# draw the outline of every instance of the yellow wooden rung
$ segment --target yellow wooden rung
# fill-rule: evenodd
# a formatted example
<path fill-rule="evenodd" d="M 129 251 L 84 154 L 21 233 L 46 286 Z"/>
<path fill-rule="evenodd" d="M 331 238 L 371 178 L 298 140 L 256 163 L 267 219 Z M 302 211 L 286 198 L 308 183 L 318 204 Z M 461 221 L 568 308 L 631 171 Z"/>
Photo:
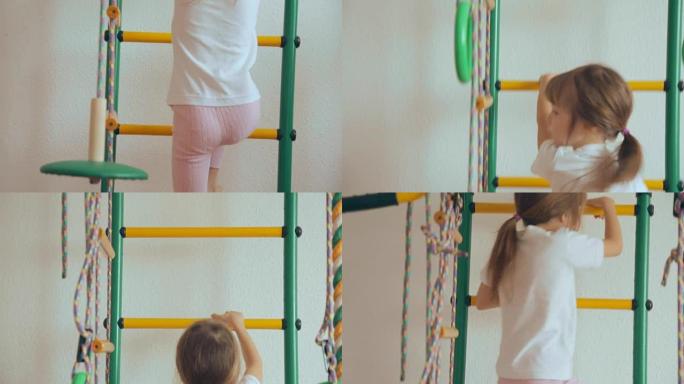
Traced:
<path fill-rule="evenodd" d="M 396 193 L 396 197 L 397 203 L 405 203 L 414 201 L 419 199 L 425 196 L 426 193 Z"/>
<path fill-rule="evenodd" d="M 539 81 L 502 80 L 500 80 L 498 88 L 502 91 L 534 91 L 539 90 Z M 628 81 L 627 84 L 632 91 L 665 91 L 665 81 Z"/>
<path fill-rule="evenodd" d="M 107 340 L 95 339 L 92 343 L 92 349 L 94 353 L 110 353 L 114 352 L 115 348 L 114 344 L 110 342 Z"/>
<path fill-rule="evenodd" d="M 173 128 L 172 125 L 157 125 L 135 124 L 120 124 L 118 127 L 118 135 L 137 135 L 160 136 L 172 136 L 173 132 Z M 248 138 L 253 139 L 278 140 L 278 130 L 271 128 L 258 128 L 253 131 Z"/>
<path fill-rule="evenodd" d="M 476 202 L 473 204 L 474 208 L 474 213 L 489 214 L 511 214 L 515 213 L 515 206 L 511 203 L 490 203 Z M 636 211 L 636 205 L 616 205 L 616 213 L 620 216 L 634 216 Z M 585 215 L 599 216 L 603 216 L 604 212 L 597 208 L 586 206 L 584 212 Z"/>
<path fill-rule="evenodd" d="M 615 310 L 633 310 L 633 301 L 630 299 L 613 299 L 591 298 L 578 298 L 576 302 L 577 302 L 577 308 L 582 309 L 592 309 Z M 475 306 L 477 303 L 477 296 L 471 296 L 470 301 L 470 306 Z"/>
<path fill-rule="evenodd" d="M 153 43 L 168 44 L 172 42 L 172 34 L 167 32 L 152 32 L 130 31 L 122 31 L 120 34 L 122 42 L 141 43 Z M 282 47 L 282 36 L 258 36 L 258 45 L 264 47 Z"/>
<path fill-rule="evenodd" d="M 550 184 L 549 181 L 538 177 L 506 177 L 502 176 L 496 178 L 496 186 L 503 188 L 550 188 Z M 664 190 L 664 180 L 655 180 L 652 179 L 644 181 L 648 189 L 654 191 L 660 191 Z"/>
<path fill-rule="evenodd" d="M 199 318 L 121 318 L 119 321 L 119 327 L 123 329 L 184 329 L 196 322 L 205 319 Z M 244 319 L 246 329 L 279 330 L 283 329 L 283 319 Z"/>
<path fill-rule="evenodd" d="M 283 237 L 283 227 L 124 227 L 121 231 L 122 236 L 128 238 L 213 238 L 229 237 L 240 238 L 270 238 Z"/>

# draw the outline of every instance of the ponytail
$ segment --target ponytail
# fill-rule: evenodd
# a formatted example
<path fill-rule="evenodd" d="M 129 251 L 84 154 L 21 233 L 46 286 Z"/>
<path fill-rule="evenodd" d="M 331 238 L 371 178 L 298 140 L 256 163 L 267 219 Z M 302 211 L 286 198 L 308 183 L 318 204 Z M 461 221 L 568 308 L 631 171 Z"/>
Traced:
<path fill-rule="evenodd" d="M 623 182 L 631 180 L 637 175 L 642 165 L 643 157 L 641 146 L 637 139 L 630 133 L 626 133 L 618 151 L 617 160 L 617 168 L 611 184 L 614 183 Z"/>
<path fill-rule="evenodd" d="M 505 271 L 513 261 L 516 254 L 517 242 L 517 223 L 518 217 L 512 217 L 503 223 L 498 232 L 490 257 L 487 267 L 487 272 L 491 282 L 493 291 L 497 291 L 503 277 Z"/>

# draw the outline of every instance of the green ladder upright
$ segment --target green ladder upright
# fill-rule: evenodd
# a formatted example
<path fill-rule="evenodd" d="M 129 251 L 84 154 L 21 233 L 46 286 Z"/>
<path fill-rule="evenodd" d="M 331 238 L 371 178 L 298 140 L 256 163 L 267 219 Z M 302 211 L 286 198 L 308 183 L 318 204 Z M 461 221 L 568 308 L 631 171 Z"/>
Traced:
<path fill-rule="evenodd" d="M 633 335 L 633 384 L 647 384 L 647 315 L 653 304 L 648 298 L 648 263 L 650 228 L 650 218 L 654 212 L 650 193 L 639 193 L 636 198 L 637 202 L 631 211 L 625 210 L 625 215 L 630 214 L 636 216 L 635 272 L 634 281 L 634 298 L 625 300 L 617 299 L 578 299 L 578 307 L 588 309 L 601 309 L 630 310 L 634 312 Z M 469 295 L 470 273 L 470 257 L 465 257 L 458 260 L 456 327 L 460 333 L 456 341 L 456 351 L 454 357 L 454 371 L 452 379 L 453 384 L 465 384 L 468 319 L 468 309 L 476 298 Z M 461 229 L 463 236 L 463 241 L 459 247 L 460 251 L 467 252 L 470 256 L 472 240 L 472 215 L 478 212 L 478 203 L 473 202 L 473 193 L 465 193 L 464 198 L 464 207 Z M 496 213 L 491 211 L 486 211 L 482 213 Z"/>
<path fill-rule="evenodd" d="M 681 78 L 682 42 L 682 0 L 668 0 L 667 60 L 666 75 L 665 81 L 641 81 L 629 82 L 633 90 L 650 91 L 664 91 L 666 95 L 666 102 L 665 111 L 666 115 L 665 154 L 665 180 L 647 180 L 646 183 L 650 190 L 662 190 L 670 192 L 678 192 L 684 189 L 680 176 L 680 94 L 684 88 Z M 488 174 L 487 191 L 493 192 L 499 187 L 539 187 L 548 186 L 541 180 L 525 177 L 497 177 L 497 136 L 499 95 L 500 91 L 516 91 L 535 90 L 537 86 L 536 81 L 507 81 L 499 79 L 499 53 L 501 0 L 495 0 L 495 6 L 490 15 L 490 83 L 488 87 L 494 102 L 489 109 L 488 141 L 489 145 L 487 151 L 488 162 L 487 169 Z M 469 0 L 458 1 L 469 5 Z M 460 69 L 459 76 L 466 70 Z M 462 19 L 460 23 L 467 22 L 467 19 Z"/>
<path fill-rule="evenodd" d="M 123 220 L 124 208 L 124 195 L 118 191 L 113 195 L 112 208 L 112 245 L 117 256 L 112 260 L 111 313 L 112 319 L 108 319 L 109 341 L 115 345 L 115 351 L 108 355 L 110 369 L 108 380 L 109 384 L 120 384 L 121 358 L 122 351 L 121 332 L 125 329 L 162 329 L 185 328 L 199 319 L 137 318 L 128 318 L 123 316 L 122 299 L 122 281 L 124 256 L 123 251 L 123 239 L 128 238 L 159 238 L 182 237 L 190 238 L 251 237 L 283 238 L 284 276 L 284 314 L 282 319 L 246 319 L 245 323 L 248 329 L 282 330 L 284 334 L 285 384 L 297 384 L 299 376 L 298 367 L 298 331 L 301 327 L 301 322 L 297 317 L 297 239 L 301 234 L 301 229 L 297 225 L 297 203 L 298 197 L 296 193 L 284 193 L 284 226 L 278 227 L 126 227 Z"/>
<path fill-rule="evenodd" d="M 250 137 L 251 139 L 278 140 L 278 167 L 277 192 L 292 192 L 292 169 L 293 143 L 296 139 L 296 132 L 293 126 L 296 50 L 300 44 L 300 39 L 297 35 L 298 0 L 285 0 L 284 31 L 282 36 L 259 36 L 258 45 L 264 47 L 278 47 L 282 49 L 280 107 L 279 129 L 262 128 L 255 131 Z M 41 172 L 51 174 L 86 177 L 101 180 L 101 191 L 108 191 L 108 180 L 123 179 L 147 180 L 147 175 L 144 171 L 121 165 L 115 165 L 118 135 L 171 136 L 173 127 L 169 125 L 151 125 L 123 123 L 115 119 L 108 119 L 107 127 L 114 132 L 112 158 L 103 163 L 84 161 L 64 161 L 47 164 L 41 167 Z M 172 37 L 170 33 L 124 31 L 119 23 L 115 30 L 116 39 L 115 44 L 116 54 L 112 57 L 107 56 L 107 68 L 114 66 L 113 81 L 108 70 L 106 79 L 107 95 L 113 82 L 113 108 L 117 116 L 119 111 L 119 96 L 121 43 L 171 43 Z M 114 1 L 110 0 L 110 7 L 114 6 L 118 7 L 119 21 L 122 17 L 123 0 Z M 101 38 L 109 41 L 109 30 Z"/>

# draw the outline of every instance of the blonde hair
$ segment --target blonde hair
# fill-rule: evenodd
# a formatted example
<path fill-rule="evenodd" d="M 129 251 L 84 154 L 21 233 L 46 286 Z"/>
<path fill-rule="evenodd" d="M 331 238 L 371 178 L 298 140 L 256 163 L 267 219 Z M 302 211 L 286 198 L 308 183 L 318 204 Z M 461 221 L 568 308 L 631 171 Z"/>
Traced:
<path fill-rule="evenodd" d="M 186 330 L 178 341 L 176 353 L 176 365 L 182 384 L 231 384 L 236 383 L 241 369 L 241 365 L 239 345 L 233 332 L 229 330 L 225 324 L 214 320 L 202 320 L 193 324 Z"/>
<path fill-rule="evenodd" d="M 606 138 L 615 139 L 619 133 L 623 133 L 624 139 L 617 151 L 617 157 L 610 154 L 601 159 L 596 167 L 589 172 L 593 175 L 590 183 L 594 188 L 603 191 L 613 184 L 632 180 L 638 173 L 642 165 L 643 155 L 639 141 L 625 128 L 633 110 L 633 97 L 628 85 L 617 72 L 607 67 L 596 64 L 582 66 L 554 77 L 545 88 L 545 95 L 552 104 L 562 106 L 572 114 L 571 127 L 580 119 L 598 128 Z"/>
<path fill-rule="evenodd" d="M 586 193 L 518 193 L 514 194 L 516 215 L 505 221 L 499 229 L 487 266 L 487 272 L 491 280 L 493 290 L 498 290 L 505 272 L 514 260 L 517 252 L 517 221 L 521 220 L 524 225 L 539 225 L 566 214 L 570 216 L 572 229 L 578 229 L 581 222 L 581 217 L 586 199 Z"/>

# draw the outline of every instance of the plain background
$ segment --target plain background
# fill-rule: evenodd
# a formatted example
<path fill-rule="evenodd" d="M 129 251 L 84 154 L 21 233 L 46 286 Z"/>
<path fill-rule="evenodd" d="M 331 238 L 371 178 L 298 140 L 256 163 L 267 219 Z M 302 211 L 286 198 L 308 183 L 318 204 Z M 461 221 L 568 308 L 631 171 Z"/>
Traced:
<path fill-rule="evenodd" d="M 407 207 L 402 206 L 345 215 L 345 325 L 347 332 L 345 347 L 346 381 L 354 383 L 399 383 L 405 216 Z M 660 286 L 664 262 L 677 241 L 676 221 L 672 215 L 672 195 L 658 194 L 654 196 L 655 214 L 651 220 L 649 290 L 649 297 L 655 304 L 648 317 L 648 383 L 675 383 L 677 379 L 677 328 L 676 277 L 671 273 L 666 289 Z M 579 310 L 575 368 L 576 374 L 582 384 L 632 383 L 632 312 Z M 414 207 L 412 238 L 412 271 L 410 284 L 407 383 L 418 382 L 424 361 L 425 291 L 425 242 L 419 227 L 424 223 L 424 205 L 421 199 Z M 622 256 L 605 261 L 599 269 L 579 272 L 577 276 L 578 297 L 611 298 L 633 298 L 635 217 L 624 217 L 620 219 L 625 249 Z M 500 334 L 500 310 L 480 311 L 473 308 L 469 313 L 466 383 L 496 383 L 495 365 L 499 350 Z M 475 296 L 480 283 L 479 274 L 487 260 L 499 226 L 509 215 L 474 215 L 472 241 L 470 293 Z M 603 221 L 585 217 L 582 232 L 599 237 L 603 237 Z M 448 342 L 442 342 L 442 374 L 440 383 L 448 383 Z M 476 194 L 475 201 L 512 201 L 512 196 L 507 194 Z M 448 307 L 451 285 L 446 285 L 444 317 L 449 321 Z M 627 204 L 636 202 L 633 195 L 615 196 L 616 201 Z M 431 195 L 433 211 L 438 207 L 438 195 Z"/>
<path fill-rule="evenodd" d="M 77 277 L 83 262 L 83 194 L 69 194 L 69 259 L 67 280 L 61 280 L 60 233 L 60 194 L 5 194 L 0 201 L 0 219 L 3 266 L 0 270 L 0 339 L 0 383 L 68 383 L 75 355 L 78 337 L 72 316 L 72 303 Z M 133 317 L 204 317 L 216 311 L 242 310 L 247 318 L 283 318 L 283 264 L 282 239 L 124 239 L 123 296 L 123 315 Z M 124 224 L 131 226 L 280 226 L 283 222 L 283 197 L 275 194 L 184 195 L 180 194 L 125 194 Z M 314 340 L 323 318 L 325 289 L 326 257 L 325 194 L 299 194 L 299 224 L 304 231 L 298 242 L 298 280 L 299 318 L 303 321 L 299 336 L 299 357 L 300 383 L 323 382 L 327 376 L 323 366 L 324 356 Z M 177 383 L 175 371 L 175 347 L 182 330 L 122 330 L 121 383 Z M 263 358 L 265 383 L 283 383 L 284 352 L 282 331 L 250 331 Z M 102 226 L 106 226 L 106 203 L 103 218 Z"/>
<path fill-rule="evenodd" d="M 53 161 L 87 159 L 90 99 L 96 95 L 99 13 L 99 2 L 65 1 L 11 0 L 0 2 L 0 50 L 3 56 L 0 63 L 0 164 L 5 165 L 0 172 L 0 191 L 69 191 L 96 190 L 84 180 L 66 177 L 45 176 L 39 173 L 39 166 Z M 315 192 L 341 189 L 342 125 L 339 87 L 341 28 L 341 1 L 312 0 L 300 2 L 298 31 L 303 43 L 298 50 L 295 82 L 294 127 L 298 133 L 293 152 L 293 190 Z M 166 102 L 172 62 L 172 47 L 167 44 L 122 44 L 119 117 L 122 122 L 149 124 L 172 124 L 172 114 Z M 226 191 L 275 191 L 277 182 L 277 141 L 248 140 L 225 150 L 221 173 L 222 185 Z M 120 182 L 117 189 L 121 191 L 171 191 L 171 137 L 120 136 L 117 150 L 119 162 L 145 169 L 151 177 L 146 182 Z M 281 65 L 281 50 L 277 48 L 260 48 L 252 74 L 262 94 L 262 117 L 259 127 L 277 127 L 279 120 Z M 169 32 L 174 2 L 166 0 L 123 1 L 123 26 L 124 30 Z M 262 0 L 257 28 L 259 35 L 281 35 L 283 29 L 284 1 Z"/>
<path fill-rule="evenodd" d="M 345 192 L 467 190 L 470 84 L 459 84 L 454 67 L 454 25 L 455 1 L 418 1 L 404 0 L 382 1 L 344 0 L 342 44 L 343 54 L 344 140 L 343 175 Z M 595 1 L 503 0 L 500 9 L 500 77 L 511 80 L 537 80 L 543 72 L 562 72 L 590 62 L 599 62 L 613 67 L 628 80 L 665 80 L 666 65 L 667 1 L 613 0 Z M 498 176 L 528 176 L 536 151 L 536 92 L 504 92 L 500 98 L 499 119 Z M 645 156 L 644 177 L 648 179 L 664 179 L 665 117 L 664 92 L 636 93 L 634 113 L 628 127 L 643 145 Z"/>

